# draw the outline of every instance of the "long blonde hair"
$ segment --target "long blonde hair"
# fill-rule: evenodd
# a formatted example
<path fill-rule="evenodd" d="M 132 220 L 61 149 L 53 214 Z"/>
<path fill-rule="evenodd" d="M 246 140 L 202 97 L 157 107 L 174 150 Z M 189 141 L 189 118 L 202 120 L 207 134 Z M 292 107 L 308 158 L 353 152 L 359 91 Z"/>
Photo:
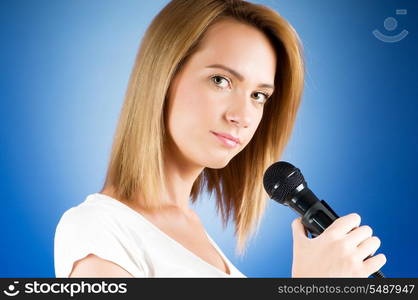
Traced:
<path fill-rule="evenodd" d="M 165 115 L 167 92 L 173 79 L 192 55 L 196 52 L 205 33 L 212 24 L 224 18 L 230 18 L 251 25 L 265 33 L 275 48 L 277 57 L 277 67 L 275 77 L 275 91 L 265 106 L 262 119 L 252 139 L 247 146 L 232 159 L 227 166 L 221 169 L 205 168 L 194 182 L 190 196 L 194 204 L 200 193 L 206 190 L 211 195 L 215 191 L 217 214 L 221 213 L 224 229 L 233 216 L 238 253 L 242 255 L 249 238 L 259 226 L 269 197 L 264 190 L 262 182 L 263 173 L 268 166 L 279 159 L 291 135 L 300 103 L 304 84 L 304 68 L 301 44 L 297 34 L 290 24 L 275 11 L 267 7 L 240 0 L 173 0 L 166 5 L 152 21 L 142 40 L 129 81 L 123 105 L 115 134 L 105 182 L 103 188 L 110 188 L 118 199 L 130 202 L 140 194 L 142 207 L 157 209 L 165 204 L 157 196 L 164 192 L 164 183 L 163 155 L 166 144 L 167 132 Z"/>

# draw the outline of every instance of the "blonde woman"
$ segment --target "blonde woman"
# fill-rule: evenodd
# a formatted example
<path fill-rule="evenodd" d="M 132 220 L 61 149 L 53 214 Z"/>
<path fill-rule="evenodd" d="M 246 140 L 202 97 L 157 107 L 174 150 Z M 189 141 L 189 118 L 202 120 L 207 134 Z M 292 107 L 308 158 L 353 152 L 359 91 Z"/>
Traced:
<path fill-rule="evenodd" d="M 133 68 L 115 135 L 105 183 L 101 191 L 90 195 L 81 204 L 66 211 L 58 224 L 55 237 L 55 269 L 57 277 L 246 277 L 228 259 L 206 231 L 198 216 L 190 207 L 204 190 L 215 194 L 217 208 L 225 226 L 232 217 L 234 223 L 238 253 L 243 254 L 249 237 L 259 225 L 268 198 L 262 187 L 262 176 L 268 166 L 279 159 L 290 137 L 300 103 L 304 78 L 304 70 L 300 43 L 294 30 L 278 13 L 269 8 L 244 1 L 208 0 L 173 0 L 167 4 L 151 23 L 144 36 Z"/>

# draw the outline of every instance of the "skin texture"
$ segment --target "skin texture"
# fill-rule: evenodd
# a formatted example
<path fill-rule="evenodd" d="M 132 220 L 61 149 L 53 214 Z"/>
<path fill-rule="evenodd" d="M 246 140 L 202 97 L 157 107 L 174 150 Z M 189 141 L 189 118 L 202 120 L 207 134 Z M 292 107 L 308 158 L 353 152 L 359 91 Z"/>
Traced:
<path fill-rule="evenodd" d="M 264 103 L 273 92 L 272 88 L 258 87 L 263 83 L 273 85 L 277 61 L 275 50 L 265 35 L 254 27 L 231 20 L 222 20 L 210 27 L 205 36 L 201 49 L 191 57 L 180 73 L 173 80 L 169 89 L 167 126 L 170 137 L 164 163 L 166 173 L 167 199 L 171 204 L 157 212 L 147 211 L 140 207 L 140 198 L 133 204 L 127 204 L 145 216 L 164 232 L 203 259 L 221 269 L 225 270 L 225 265 L 219 255 L 207 239 L 198 217 L 189 207 L 189 197 L 193 183 L 205 167 L 214 168 L 222 168 L 250 142 L 262 118 Z M 116 264 L 102 259 L 93 253 L 75 263 L 70 277 L 131 277 L 133 276 Z M 241 143 L 235 148 L 231 149 L 222 144 L 210 131 L 228 133 L 240 139 Z M 242 81 L 223 69 L 206 67 L 215 64 L 222 64 L 236 71 L 244 77 Z M 112 191 L 104 189 L 102 193 L 112 196 Z M 174 221 L 176 229 L 172 231 Z"/>
<path fill-rule="evenodd" d="M 379 254 L 365 260 L 369 255 L 373 255 L 380 246 L 380 241 L 376 236 L 372 236 L 372 229 L 366 225 L 360 226 L 361 218 L 358 214 L 353 213 L 337 219 L 317 237 L 310 239 L 306 236 L 306 232 L 300 218 L 295 219 L 292 224 L 294 246 L 293 251 L 292 277 L 362 277 L 366 278 L 381 268 L 386 262 L 386 258 L 384 254 Z"/>

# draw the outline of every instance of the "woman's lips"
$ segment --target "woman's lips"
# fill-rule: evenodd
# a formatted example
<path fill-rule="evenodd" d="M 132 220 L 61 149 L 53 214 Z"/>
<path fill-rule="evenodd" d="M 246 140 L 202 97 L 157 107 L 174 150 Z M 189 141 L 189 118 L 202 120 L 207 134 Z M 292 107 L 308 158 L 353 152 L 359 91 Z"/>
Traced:
<path fill-rule="evenodd" d="M 213 133 L 217 135 L 219 135 L 223 137 L 231 140 L 239 144 L 240 144 L 240 142 L 239 138 L 237 138 L 232 135 L 228 133 L 218 132 L 210 131 Z"/>
<path fill-rule="evenodd" d="M 216 137 L 217 137 L 220 142 L 224 145 L 230 148 L 235 148 L 238 144 L 237 142 L 230 139 L 224 137 L 220 135 L 215 133 L 216 132 L 210 132 Z"/>

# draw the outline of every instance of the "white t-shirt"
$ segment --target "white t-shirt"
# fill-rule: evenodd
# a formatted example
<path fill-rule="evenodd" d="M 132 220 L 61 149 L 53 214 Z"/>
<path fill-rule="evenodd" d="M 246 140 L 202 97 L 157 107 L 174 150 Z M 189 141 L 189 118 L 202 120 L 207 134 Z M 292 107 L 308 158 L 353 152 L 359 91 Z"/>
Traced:
<path fill-rule="evenodd" d="M 171 238 L 138 212 L 121 202 L 104 194 L 94 193 L 86 197 L 85 201 L 76 206 L 69 209 L 63 214 L 56 228 L 54 243 L 54 264 L 56 277 L 68 277 L 73 267 L 74 262 L 85 257 L 90 253 L 94 254 L 104 259 L 116 263 L 135 277 L 245 277 L 228 259 L 205 230 L 209 240 L 228 265 L 231 274 L 226 273 L 205 261 L 183 246 L 178 242 Z"/>

